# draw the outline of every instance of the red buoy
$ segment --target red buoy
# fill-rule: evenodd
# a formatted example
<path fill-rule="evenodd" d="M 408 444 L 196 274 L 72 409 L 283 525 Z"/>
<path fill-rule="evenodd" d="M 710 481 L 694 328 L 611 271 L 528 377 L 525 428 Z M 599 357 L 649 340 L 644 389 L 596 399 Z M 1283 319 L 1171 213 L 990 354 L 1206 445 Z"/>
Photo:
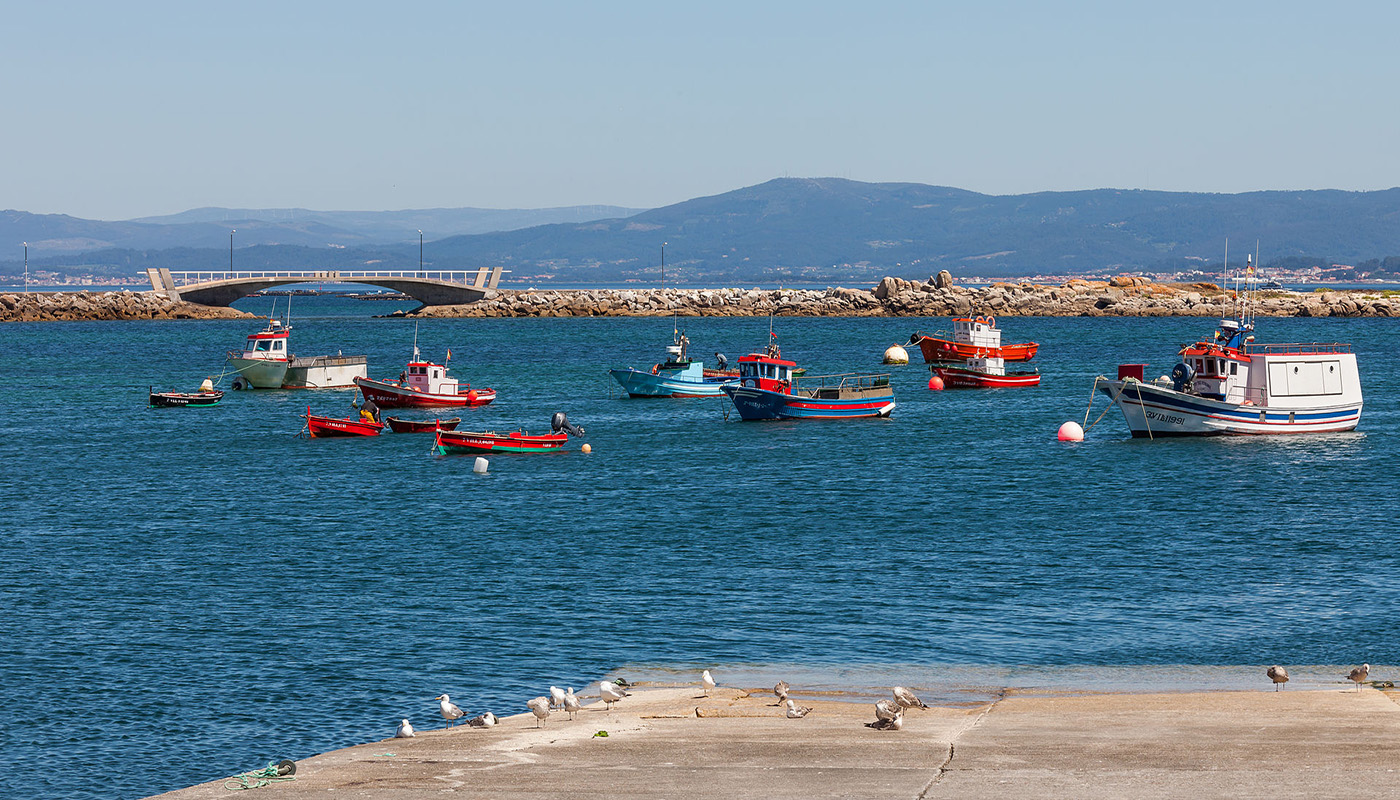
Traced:
<path fill-rule="evenodd" d="M 929 379 L 928 388 L 931 390 L 943 390 L 945 387 L 943 379 L 936 374 Z"/>

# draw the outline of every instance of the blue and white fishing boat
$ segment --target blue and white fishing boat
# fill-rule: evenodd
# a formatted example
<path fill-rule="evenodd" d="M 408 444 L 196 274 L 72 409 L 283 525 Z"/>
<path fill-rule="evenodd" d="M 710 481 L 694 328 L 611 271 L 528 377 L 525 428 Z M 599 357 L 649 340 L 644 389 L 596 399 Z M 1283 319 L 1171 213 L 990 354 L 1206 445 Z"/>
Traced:
<path fill-rule="evenodd" d="M 718 369 L 705 369 L 703 361 L 691 360 L 688 356 L 689 341 L 683 332 L 673 331 L 673 344 L 667 346 L 667 359 L 655 365 L 648 371 L 633 369 L 610 369 L 610 373 L 631 397 L 717 397 L 723 395 L 722 387 L 738 382 L 738 370 L 726 370 L 727 364 L 721 354 L 716 354 L 719 360 Z"/>
<path fill-rule="evenodd" d="M 1363 403 L 1356 357 L 1349 344 L 1254 344 L 1254 265 L 1249 262 L 1243 279 L 1236 280 L 1235 303 L 1238 312 L 1235 318 L 1222 319 L 1211 339 L 1184 346 L 1170 376 L 1145 383 L 1142 364 L 1120 364 L 1117 381 L 1099 377 L 1096 387 L 1121 409 L 1133 437 L 1278 434 L 1350 431 L 1358 425 Z M 1239 286 L 1241 280 L 1246 284 L 1243 296 Z"/>
<path fill-rule="evenodd" d="M 765 353 L 752 353 L 740 358 L 739 382 L 723 388 L 743 420 L 842 419 L 889 416 L 896 406 L 888 374 L 854 373 L 806 377 L 799 374 L 795 362 L 783 359 L 775 337 L 770 333 L 770 343 Z"/>

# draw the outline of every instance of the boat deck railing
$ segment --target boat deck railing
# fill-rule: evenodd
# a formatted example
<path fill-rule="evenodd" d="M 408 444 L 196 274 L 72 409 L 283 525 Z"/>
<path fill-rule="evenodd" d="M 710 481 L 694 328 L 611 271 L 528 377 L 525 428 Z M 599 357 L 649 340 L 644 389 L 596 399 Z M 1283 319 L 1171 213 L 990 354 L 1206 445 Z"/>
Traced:
<path fill-rule="evenodd" d="M 1247 354 L 1309 354 L 1352 353 L 1352 345 L 1339 343 L 1285 343 L 1281 344 L 1246 344 L 1242 350 Z"/>
<path fill-rule="evenodd" d="M 811 376 L 803 376 L 794 380 L 795 388 L 799 386 L 803 390 L 810 391 L 824 389 L 831 389 L 860 391 L 890 386 L 890 373 L 842 373 L 838 374 Z"/>

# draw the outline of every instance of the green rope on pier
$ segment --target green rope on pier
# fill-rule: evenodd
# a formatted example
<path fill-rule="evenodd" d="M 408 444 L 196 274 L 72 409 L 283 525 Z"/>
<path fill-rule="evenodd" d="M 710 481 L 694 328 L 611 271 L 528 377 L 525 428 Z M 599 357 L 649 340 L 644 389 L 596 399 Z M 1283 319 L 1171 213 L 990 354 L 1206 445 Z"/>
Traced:
<path fill-rule="evenodd" d="M 266 768 L 243 773 L 226 780 L 224 784 L 225 788 L 231 791 L 247 790 L 265 787 L 274 783 L 295 781 L 294 768 L 289 772 L 283 774 L 285 770 L 276 762 L 270 762 Z"/>

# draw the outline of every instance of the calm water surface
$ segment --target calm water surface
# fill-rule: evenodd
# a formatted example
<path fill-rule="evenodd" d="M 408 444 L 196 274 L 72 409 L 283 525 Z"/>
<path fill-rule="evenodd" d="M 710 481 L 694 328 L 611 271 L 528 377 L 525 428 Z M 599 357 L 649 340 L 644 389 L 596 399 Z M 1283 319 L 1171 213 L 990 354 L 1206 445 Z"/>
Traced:
<path fill-rule="evenodd" d="M 621 399 L 605 368 L 654 364 L 671 334 L 670 319 L 426 320 L 417 333 L 425 356 L 451 350 L 459 377 L 501 391 L 497 404 L 465 412 L 464 429 L 544 429 L 556 409 L 585 427 L 595 452 L 493 457 L 489 475 L 473 474 L 471 457 L 432 457 L 427 436 L 335 441 L 296 438 L 301 410 L 349 414 L 350 392 L 232 392 L 219 408 L 146 410 L 146 386 L 191 389 L 257 326 L 249 321 L 13 324 L 1 327 L 0 368 L 0 721 L 5 751 L 27 776 L 5 790 L 28 796 L 135 797 L 391 734 L 398 718 L 436 726 L 435 695 L 447 691 L 466 709 L 513 713 L 550 684 L 581 686 L 607 673 L 688 679 L 703 666 L 758 686 L 780 674 L 838 686 L 915 675 L 914 685 L 1082 684 L 1107 667 L 1150 664 L 1162 682 L 1211 681 L 1209 664 L 1399 662 L 1397 554 L 1397 324 L 1391 320 L 1262 320 L 1261 341 L 1353 341 L 1359 353 L 1367 405 L 1357 433 L 1281 439 L 1132 441 L 1115 409 L 1077 446 L 1054 441 L 1060 422 L 1083 418 L 1093 377 L 1124 361 L 1150 361 L 1150 375 L 1165 373 L 1179 344 L 1209 330 L 1204 319 L 1003 319 L 1009 339 L 1041 341 L 1042 387 L 991 392 L 927 392 L 923 365 L 894 368 L 898 407 L 892 420 L 740 424 L 721 402 Z M 413 346 L 413 322 L 367 318 L 396 305 L 325 299 L 297 301 L 294 351 L 367 353 L 373 375 L 397 375 Z M 784 353 L 816 372 L 874 368 L 885 346 L 947 320 L 777 319 Z M 738 356 L 765 343 L 768 320 L 682 320 L 698 352 Z"/>

